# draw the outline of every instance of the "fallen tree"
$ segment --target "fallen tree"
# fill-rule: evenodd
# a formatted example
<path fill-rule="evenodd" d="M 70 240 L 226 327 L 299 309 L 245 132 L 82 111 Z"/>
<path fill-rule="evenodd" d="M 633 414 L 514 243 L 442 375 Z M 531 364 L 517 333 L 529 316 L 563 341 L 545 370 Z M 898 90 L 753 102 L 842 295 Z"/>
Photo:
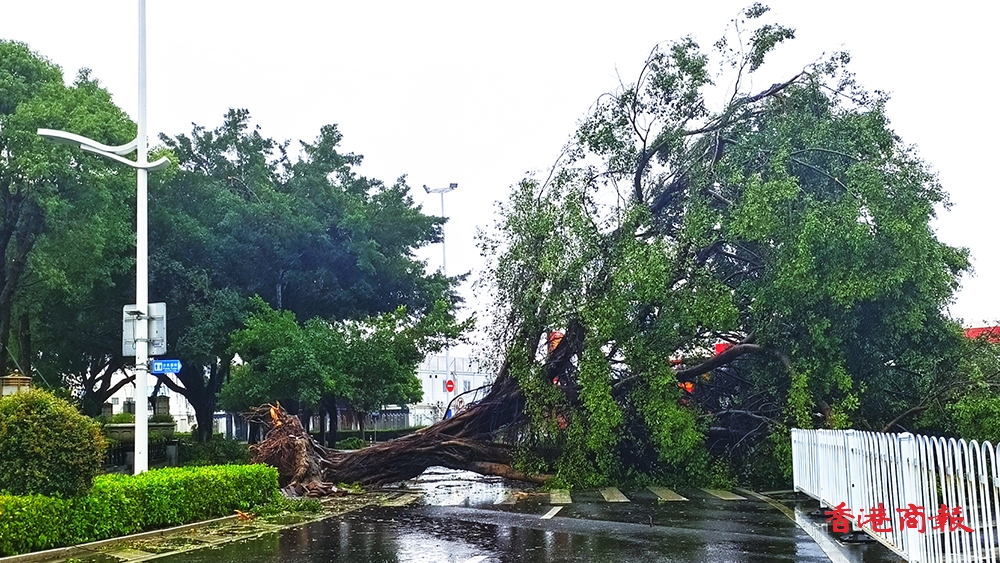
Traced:
<path fill-rule="evenodd" d="M 718 113 L 707 110 L 704 94 L 714 86 L 707 57 L 690 37 L 653 50 L 636 82 L 600 99 L 545 182 L 528 179 L 515 187 L 493 233 L 484 236 L 483 249 L 494 258 L 490 281 L 497 294 L 492 339 L 504 364 L 487 396 L 461 413 L 410 436 L 354 452 L 331 451 L 312 443 L 293 419 L 277 410 L 269 436 L 257 449 L 257 460 L 277 465 L 287 482 L 356 482 L 378 485 L 413 477 L 433 465 L 533 481 L 588 486 L 630 479 L 673 481 L 741 480 L 781 487 L 790 469 L 788 427 L 943 425 L 948 400 L 961 389 L 961 331 L 943 312 L 968 264 L 967 252 L 941 243 L 930 226 L 937 205 L 947 198 L 934 176 L 888 126 L 884 96 L 865 93 L 845 69 L 849 57 L 840 53 L 766 89 L 744 89 L 768 52 L 794 35 L 788 28 L 766 23 L 747 36 L 737 28 L 767 11 L 755 4 L 734 24 L 736 41 L 750 36 L 749 44 L 716 44 L 732 73 L 717 82 L 735 84 L 728 102 Z"/>
<path fill-rule="evenodd" d="M 324 483 L 359 483 L 365 485 L 379 486 L 416 477 L 429 467 L 438 466 L 542 484 L 548 480 L 549 476 L 528 474 L 513 468 L 512 446 L 497 440 L 525 421 L 523 410 L 523 395 L 516 384 L 506 384 L 501 379 L 494 391 L 484 399 L 453 417 L 398 439 L 353 451 L 342 451 L 322 447 L 306 433 L 298 418 L 285 412 L 279 405 L 269 406 L 264 410 L 271 426 L 262 443 L 251 447 L 255 462 L 269 464 L 278 468 L 282 486 L 303 486 L 308 488 Z"/>

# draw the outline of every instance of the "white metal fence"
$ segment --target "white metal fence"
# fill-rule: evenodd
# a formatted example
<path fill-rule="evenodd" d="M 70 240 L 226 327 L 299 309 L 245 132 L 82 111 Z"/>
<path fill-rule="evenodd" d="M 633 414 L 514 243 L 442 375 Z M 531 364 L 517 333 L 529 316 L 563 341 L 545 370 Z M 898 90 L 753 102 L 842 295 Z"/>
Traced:
<path fill-rule="evenodd" d="M 831 513 L 839 506 L 853 517 L 850 521 L 853 529 L 861 529 L 910 561 L 929 562 L 999 561 L 997 524 L 1000 520 L 1000 475 L 997 464 L 999 451 L 991 444 L 907 434 L 888 434 L 848 430 L 796 430 L 792 432 L 794 488 L 816 499 Z"/>

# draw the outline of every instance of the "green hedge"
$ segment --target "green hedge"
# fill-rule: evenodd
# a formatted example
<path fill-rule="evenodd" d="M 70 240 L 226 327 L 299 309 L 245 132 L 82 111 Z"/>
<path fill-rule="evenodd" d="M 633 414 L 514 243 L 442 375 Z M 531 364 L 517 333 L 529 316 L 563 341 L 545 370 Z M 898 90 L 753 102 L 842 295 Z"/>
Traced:
<path fill-rule="evenodd" d="M 229 515 L 238 509 L 244 510 L 273 501 L 278 491 L 277 471 L 272 467 L 261 465 L 231 465 L 158 469 L 135 476 L 119 475 L 104 475 L 96 477 L 90 492 L 81 497 L 66 499 L 38 495 L 24 496 L 0 495 L 0 556 L 5 556 L 89 542 Z"/>
<path fill-rule="evenodd" d="M 248 444 L 235 439 L 228 438 L 216 433 L 207 443 L 199 443 L 189 437 L 179 439 L 179 463 L 184 466 L 195 465 L 210 465 L 243 464 L 250 463 L 251 457 Z"/>

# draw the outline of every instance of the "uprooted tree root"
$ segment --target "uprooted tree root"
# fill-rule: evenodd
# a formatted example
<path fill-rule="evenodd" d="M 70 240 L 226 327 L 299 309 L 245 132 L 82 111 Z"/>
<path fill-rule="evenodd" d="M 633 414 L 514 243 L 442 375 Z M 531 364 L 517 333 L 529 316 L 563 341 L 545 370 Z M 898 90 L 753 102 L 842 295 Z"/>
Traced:
<path fill-rule="evenodd" d="M 331 483 L 358 483 L 368 486 L 380 486 L 416 477 L 429 467 L 440 466 L 540 484 L 548 480 L 550 476 L 526 474 L 513 468 L 511 446 L 494 441 L 497 433 L 522 421 L 523 395 L 517 385 L 505 385 L 500 388 L 496 386 L 485 399 L 455 416 L 409 435 L 354 451 L 341 451 L 325 448 L 312 439 L 295 416 L 289 414 L 279 405 L 262 407 L 256 414 L 256 418 L 269 424 L 270 428 L 262 442 L 252 447 L 254 461 L 271 465 L 278 469 L 280 485 L 311 491 L 326 487 Z"/>

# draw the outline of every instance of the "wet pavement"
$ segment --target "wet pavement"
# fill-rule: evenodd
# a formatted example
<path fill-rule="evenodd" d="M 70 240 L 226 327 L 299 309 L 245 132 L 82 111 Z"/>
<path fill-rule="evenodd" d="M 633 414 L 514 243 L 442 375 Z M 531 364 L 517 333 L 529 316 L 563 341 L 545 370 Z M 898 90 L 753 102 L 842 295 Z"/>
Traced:
<path fill-rule="evenodd" d="M 259 532 L 194 549 L 190 542 L 182 553 L 144 548 L 130 555 L 127 545 L 99 557 L 77 560 L 92 562 L 159 560 L 164 563 L 245 562 L 251 561 L 301 563 L 325 562 L 378 563 L 439 562 L 454 563 L 543 562 L 792 562 L 885 563 L 899 560 L 880 545 L 848 546 L 816 534 L 825 534 L 825 525 L 806 516 L 815 506 L 807 499 L 790 495 L 782 504 L 752 493 L 680 488 L 672 491 L 660 488 L 545 492 L 521 489 L 522 485 L 475 474 L 433 468 L 401 488 L 379 492 L 380 500 L 324 519 L 279 529 L 261 528 Z"/>
<path fill-rule="evenodd" d="M 724 500 L 712 492 L 694 488 L 672 491 L 679 500 L 663 501 L 652 489 L 571 492 L 567 498 L 529 490 L 513 490 L 503 480 L 444 470 L 429 470 L 405 489 L 423 492 L 421 501 L 405 507 L 370 507 L 261 537 L 164 558 L 162 563 L 239 562 L 249 561 L 303 563 L 338 561 L 379 563 L 430 562 L 465 563 L 508 562 L 826 562 L 832 560 L 803 529 L 775 507 L 749 496 Z M 848 552 L 847 561 L 893 561 L 878 555 L 867 558 L 868 546 Z"/>

